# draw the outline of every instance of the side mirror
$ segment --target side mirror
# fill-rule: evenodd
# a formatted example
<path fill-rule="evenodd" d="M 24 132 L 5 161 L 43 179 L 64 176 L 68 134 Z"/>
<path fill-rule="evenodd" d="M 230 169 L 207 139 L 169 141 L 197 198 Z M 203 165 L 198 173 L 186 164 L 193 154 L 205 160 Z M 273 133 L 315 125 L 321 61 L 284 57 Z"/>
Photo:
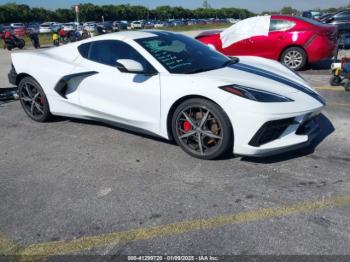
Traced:
<path fill-rule="evenodd" d="M 128 59 L 121 59 L 117 60 L 117 67 L 121 72 L 134 73 L 143 73 L 145 70 L 142 64 L 134 60 Z"/>

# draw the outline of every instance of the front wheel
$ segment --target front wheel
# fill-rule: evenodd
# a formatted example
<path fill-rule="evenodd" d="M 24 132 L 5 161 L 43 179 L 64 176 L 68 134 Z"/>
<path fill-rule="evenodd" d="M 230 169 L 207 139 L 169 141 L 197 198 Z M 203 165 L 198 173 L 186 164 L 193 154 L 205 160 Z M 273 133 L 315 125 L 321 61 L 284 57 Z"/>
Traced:
<path fill-rule="evenodd" d="M 307 62 L 307 55 L 305 51 L 301 48 L 297 47 L 291 47 L 287 49 L 282 53 L 280 61 L 288 67 L 293 70 L 297 71 L 302 70 L 305 66 Z"/>
<path fill-rule="evenodd" d="M 18 89 L 19 98 L 21 103 L 22 107 L 27 115 L 32 119 L 38 122 L 43 122 L 48 121 L 51 115 L 47 98 L 43 90 L 39 84 L 33 78 L 29 77 L 25 77 L 25 78 L 21 80 Z"/>
<path fill-rule="evenodd" d="M 201 159 L 211 160 L 219 157 L 232 148 L 233 142 L 233 133 L 229 118 L 223 110 L 219 106 L 212 102 L 205 99 L 197 98 L 187 100 L 178 106 L 175 111 L 172 118 L 172 133 L 175 140 L 180 147 L 186 152 L 192 156 Z"/>

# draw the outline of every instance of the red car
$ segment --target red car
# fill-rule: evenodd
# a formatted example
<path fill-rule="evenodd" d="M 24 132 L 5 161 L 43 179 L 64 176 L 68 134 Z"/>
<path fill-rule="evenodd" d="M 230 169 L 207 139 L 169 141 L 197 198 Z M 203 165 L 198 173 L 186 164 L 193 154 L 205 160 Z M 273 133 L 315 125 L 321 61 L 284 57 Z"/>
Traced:
<path fill-rule="evenodd" d="M 314 20 L 300 17 L 277 15 L 271 16 L 270 25 L 268 36 L 254 36 L 234 43 L 226 48 L 222 48 L 222 43 L 220 35 L 221 31 L 212 31 L 204 32 L 195 38 L 212 47 L 226 55 L 233 56 L 258 56 L 276 60 L 283 63 L 293 70 L 300 70 L 308 63 L 312 63 L 331 58 L 335 55 L 337 43 L 337 30 L 335 26 L 326 25 Z"/>
<path fill-rule="evenodd" d="M 22 37 L 26 36 L 27 32 L 26 28 L 24 27 L 16 27 L 18 28 L 13 28 L 13 32 L 15 36 L 16 35 L 18 37 Z"/>

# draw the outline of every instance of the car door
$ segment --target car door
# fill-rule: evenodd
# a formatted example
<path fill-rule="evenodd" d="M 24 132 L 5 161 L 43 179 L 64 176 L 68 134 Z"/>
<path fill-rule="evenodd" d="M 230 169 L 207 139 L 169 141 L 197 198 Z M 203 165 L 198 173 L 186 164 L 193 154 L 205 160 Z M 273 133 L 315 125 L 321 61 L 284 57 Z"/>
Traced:
<path fill-rule="evenodd" d="M 82 79 L 77 83 L 81 108 L 85 108 L 90 117 L 101 118 L 143 129 L 155 133 L 159 133 L 160 103 L 160 82 L 159 75 L 148 61 L 132 47 L 128 44 L 124 42 L 115 40 L 99 40 L 80 45 L 79 50 L 83 57 L 77 70 L 81 72 L 93 72 L 89 76 Z M 117 68 L 117 59 L 132 59 L 142 64 L 145 69 L 145 73 L 141 74 L 122 72 Z"/>
<path fill-rule="evenodd" d="M 251 38 L 247 39 L 245 39 L 237 42 L 231 45 L 226 48 L 224 48 L 221 50 L 224 54 L 234 56 L 248 56 L 252 54 L 252 47 Z"/>
<path fill-rule="evenodd" d="M 289 41 L 290 37 L 289 33 L 286 31 L 293 27 L 295 23 L 291 21 L 279 19 L 271 19 L 270 23 L 270 27 L 268 36 L 255 36 L 250 39 L 251 43 L 251 47 L 252 55 L 254 55 L 276 60 L 279 58 L 280 52 L 286 44 L 285 45 L 286 41 Z"/>

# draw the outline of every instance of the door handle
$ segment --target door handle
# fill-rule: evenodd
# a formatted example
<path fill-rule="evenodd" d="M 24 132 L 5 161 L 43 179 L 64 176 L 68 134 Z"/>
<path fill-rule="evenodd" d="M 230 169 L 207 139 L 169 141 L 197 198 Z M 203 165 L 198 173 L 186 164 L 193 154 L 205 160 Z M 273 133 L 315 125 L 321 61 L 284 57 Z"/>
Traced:
<path fill-rule="evenodd" d="M 250 43 L 251 44 L 255 42 L 250 38 L 245 40 L 246 43 Z"/>

